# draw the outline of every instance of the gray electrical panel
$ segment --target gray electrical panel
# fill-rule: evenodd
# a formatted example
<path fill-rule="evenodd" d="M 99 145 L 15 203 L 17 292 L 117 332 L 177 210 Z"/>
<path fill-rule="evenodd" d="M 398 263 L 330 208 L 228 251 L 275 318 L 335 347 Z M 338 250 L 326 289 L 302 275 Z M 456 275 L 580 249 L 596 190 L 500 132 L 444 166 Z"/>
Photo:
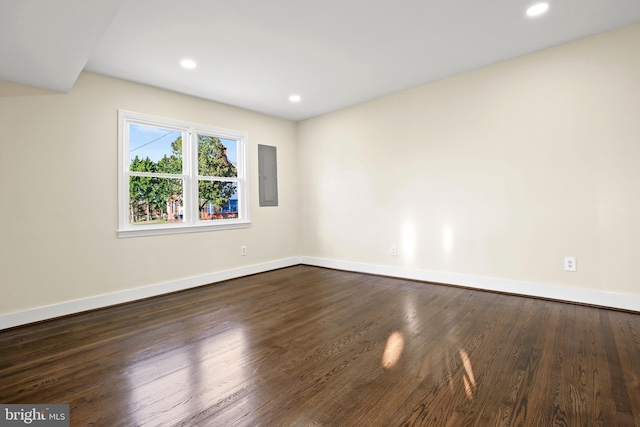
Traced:
<path fill-rule="evenodd" d="M 260 145 L 259 143 L 258 149 L 259 186 L 259 206 L 278 206 L 277 168 L 277 152 L 276 147 L 272 146 Z"/>

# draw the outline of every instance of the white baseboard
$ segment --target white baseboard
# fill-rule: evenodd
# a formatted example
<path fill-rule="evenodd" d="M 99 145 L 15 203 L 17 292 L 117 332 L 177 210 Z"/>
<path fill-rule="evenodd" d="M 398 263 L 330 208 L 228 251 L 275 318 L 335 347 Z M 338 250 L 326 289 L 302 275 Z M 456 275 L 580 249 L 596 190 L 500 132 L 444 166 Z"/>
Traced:
<path fill-rule="evenodd" d="M 0 330 L 28 324 L 58 317 L 134 301 L 231 279 L 301 264 L 349 271 L 461 286 L 483 290 L 502 292 L 512 294 L 544 298 L 562 301 L 640 312 L 640 296 L 550 285 L 519 281 L 459 274 L 353 262 L 303 256 L 294 257 L 217 272 L 201 276 L 193 277 L 66 302 L 3 315 L 0 315 Z"/>
<path fill-rule="evenodd" d="M 293 257 L 284 259 L 227 270 L 204 275 L 132 289 L 46 306 L 8 314 L 0 316 L 0 330 L 90 310 L 106 307 L 192 288 L 208 284 L 287 267 L 300 264 L 300 257 Z"/>
<path fill-rule="evenodd" d="M 640 296 L 568 287 L 548 285 L 544 284 L 478 276 L 396 267 L 302 256 L 300 260 L 302 264 L 385 276 L 454 285 L 484 290 L 577 303 L 586 304 L 608 308 L 622 309 L 640 312 Z"/>

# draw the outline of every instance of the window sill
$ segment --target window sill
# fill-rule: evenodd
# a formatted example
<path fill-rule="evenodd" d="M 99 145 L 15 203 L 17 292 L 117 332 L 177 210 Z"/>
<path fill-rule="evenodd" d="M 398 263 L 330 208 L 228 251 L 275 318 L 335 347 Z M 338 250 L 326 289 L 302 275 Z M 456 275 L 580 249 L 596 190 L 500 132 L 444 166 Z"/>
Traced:
<path fill-rule="evenodd" d="M 153 236 L 175 234 L 180 234 L 206 232 L 220 230 L 224 230 L 246 228 L 250 227 L 250 221 L 239 220 L 237 221 L 226 221 L 223 223 L 194 225 L 176 225 L 166 226 L 140 225 L 135 228 L 120 229 L 117 233 L 119 238 L 126 238 L 148 236 Z"/>

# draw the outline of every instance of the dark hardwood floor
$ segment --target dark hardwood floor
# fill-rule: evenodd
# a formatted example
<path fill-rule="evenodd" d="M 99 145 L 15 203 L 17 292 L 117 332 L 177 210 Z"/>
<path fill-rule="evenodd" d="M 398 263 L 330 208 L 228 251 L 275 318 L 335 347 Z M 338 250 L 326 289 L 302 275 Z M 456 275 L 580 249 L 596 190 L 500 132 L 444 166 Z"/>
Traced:
<path fill-rule="evenodd" d="M 0 403 L 69 403 L 72 426 L 307 426 L 640 426 L 640 314 L 629 313 L 304 266 L 296 266 L 152 299 L 0 332 Z"/>

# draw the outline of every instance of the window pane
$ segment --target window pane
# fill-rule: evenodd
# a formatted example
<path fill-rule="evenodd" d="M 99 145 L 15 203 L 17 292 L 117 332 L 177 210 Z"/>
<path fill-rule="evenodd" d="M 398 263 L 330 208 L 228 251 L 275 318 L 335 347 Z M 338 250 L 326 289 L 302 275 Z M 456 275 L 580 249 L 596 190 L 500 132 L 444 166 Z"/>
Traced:
<path fill-rule="evenodd" d="M 152 177 L 145 177 L 131 176 L 129 179 L 129 224 L 137 225 L 144 224 L 155 224 L 171 222 L 183 222 L 183 179 L 175 179 Z"/>
<path fill-rule="evenodd" d="M 129 131 L 130 140 L 129 149 L 129 161 L 130 171 L 147 172 L 174 173 L 177 174 L 182 174 L 182 132 L 164 128 L 134 124 L 130 124 Z"/>
<path fill-rule="evenodd" d="M 205 181 L 201 180 L 199 183 L 199 205 L 200 219 L 204 221 L 215 220 L 233 219 L 238 218 L 238 184 L 235 182 Z"/>
<path fill-rule="evenodd" d="M 203 176 L 228 177 L 238 177 L 237 166 L 237 141 L 205 135 L 198 134 L 198 175 Z"/>

